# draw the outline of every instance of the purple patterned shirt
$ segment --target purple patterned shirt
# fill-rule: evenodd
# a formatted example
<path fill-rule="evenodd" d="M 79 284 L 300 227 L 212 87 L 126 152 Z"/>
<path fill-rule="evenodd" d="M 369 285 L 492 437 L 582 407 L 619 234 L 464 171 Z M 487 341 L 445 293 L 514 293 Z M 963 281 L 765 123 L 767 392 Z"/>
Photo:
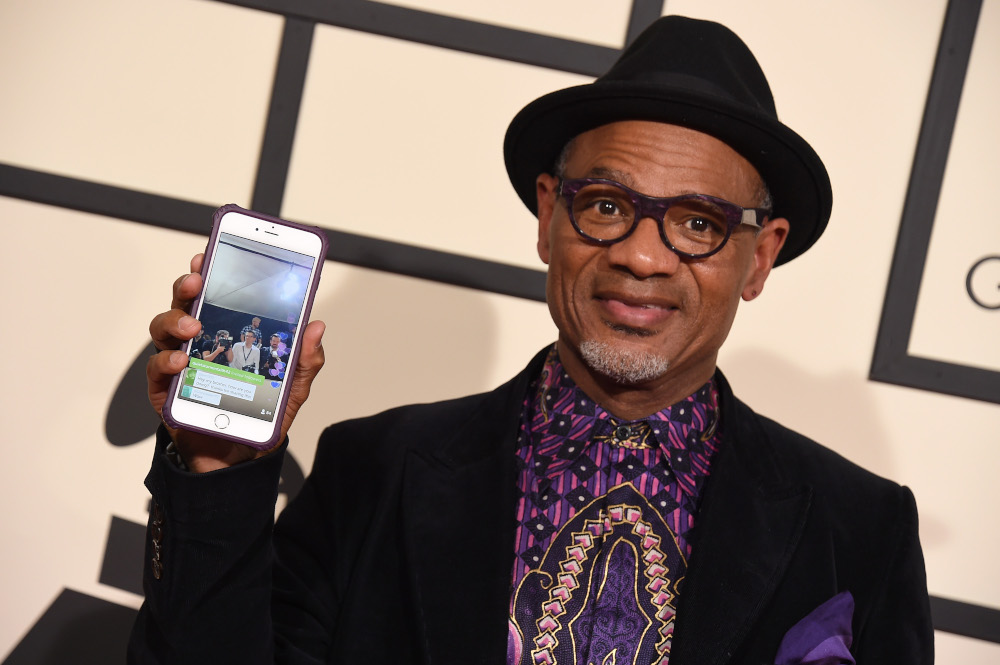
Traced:
<path fill-rule="evenodd" d="M 702 486 L 709 473 L 712 456 L 718 449 L 718 393 L 712 381 L 684 400 L 638 421 L 621 421 L 592 401 L 565 373 L 554 347 L 525 400 L 517 453 L 519 490 L 507 665 L 563 664 L 588 665 L 668 663 L 677 599 L 691 549 L 690 542 Z"/>

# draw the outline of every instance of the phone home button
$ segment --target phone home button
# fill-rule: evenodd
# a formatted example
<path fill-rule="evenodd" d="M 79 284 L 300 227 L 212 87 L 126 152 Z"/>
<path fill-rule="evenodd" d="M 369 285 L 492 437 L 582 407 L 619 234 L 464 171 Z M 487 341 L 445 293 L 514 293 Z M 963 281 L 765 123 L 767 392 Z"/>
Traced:
<path fill-rule="evenodd" d="M 215 419 L 215 425 L 220 429 L 225 429 L 230 423 L 228 416 L 224 414 L 219 414 Z"/>

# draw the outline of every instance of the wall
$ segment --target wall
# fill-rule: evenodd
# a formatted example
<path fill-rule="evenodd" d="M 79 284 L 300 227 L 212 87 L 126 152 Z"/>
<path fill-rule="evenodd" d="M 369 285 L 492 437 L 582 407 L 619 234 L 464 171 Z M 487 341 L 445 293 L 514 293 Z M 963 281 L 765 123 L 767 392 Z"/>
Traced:
<path fill-rule="evenodd" d="M 0 469 L 5 545 L 0 553 L 0 653 L 13 662 L 57 662 L 51 636 L 97 635 L 88 617 L 104 616 L 122 627 L 142 598 L 132 590 L 140 561 L 129 562 L 149 499 L 142 483 L 151 456 L 153 422 L 143 404 L 141 376 L 149 318 L 168 304 L 168 286 L 203 247 L 207 233 L 211 209 L 225 203 L 270 206 L 283 216 L 351 234 L 474 257 L 470 274 L 486 274 L 497 263 L 538 271 L 533 221 L 507 183 L 499 150 L 507 122 L 525 103 L 550 90 L 589 81 L 591 76 L 469 53 L 298 19 L 218 1 L 6 0 L 0 7 L 0 222 L 5 233 L 2 277 L 9 376 L 2 389 L 4 462 Z M 829 168 L 836 199 L 828 232 L 809 254 L 774 272 L 763 297 L 743 307 L 719 362 L 743 400 L 880 474 L 912 487 L 917 499 L 931 594 L 977 606 L 995 636 L 1000 598 L 994 507 L 1000 503 L 1000 407 L 994 402 L 868 380 L 946 1 L 829 2 L 668 0 L 661 10 L 722 21 L 744 37 L 768 74 L 782 119 L 810 141 Z M 432 400 L 491 388 L 517 371 L 532 353 L 555 338 L 545 306 L 535 300 L 392 273 L 394 262 L 366 255 L 366 240 L 347 235 L 333 253 L 352 264 L 328 261 L 313 316 L 328 321 L 327 366 L 293 431 L 294 460 L 308 471 L 317 434 L 327 423 L 408 402 Z M 1000 253 L 1000 226 L 989 224 L 999 138 L 995 120 L 1000 6 L 984 2 L 921 289 L 908 355 L 1000 372 L 999 313 L 974 304 L 964 289 L 967 270 L 980 257 Z M 661 12 L 660 2 L 603 3 L 596 0 L 512 1 L 470 8 L 457 0 L 414 0 L 397 5 L 596 45 L 596 60 L 622 46 L 633 7 L 638 18 Z M 1000 645 L 939 631 L 938 663 L 997 663 Z M 269 98 L 282 51 L 287 72 L 308 60 L 300 111 L 291 99 L 272 109 Z M 294 133 L 285 177 L 279 126 L 268 126 L 268 118 L 290 118 Z M 997 272 L 990 264 L 976 276 L 979 293 L 992 296 Z M 388 368 L 396 379 L 389 386 L 379 379 Z"/>

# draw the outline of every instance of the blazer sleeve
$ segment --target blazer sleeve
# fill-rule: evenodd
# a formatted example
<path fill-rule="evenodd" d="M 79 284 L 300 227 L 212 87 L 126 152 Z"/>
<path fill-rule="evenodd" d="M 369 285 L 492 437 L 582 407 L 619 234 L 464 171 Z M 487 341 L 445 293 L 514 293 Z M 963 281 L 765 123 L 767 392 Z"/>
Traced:
<path fill-rule="evenodd" d="M 898 519 L 891 537 L 895 539 L 894 553 L 884 570 L 883 585 L 871 606 L 865 610 L 865 616 L 855 617 L 855 625 L 861 627 L 855 639 L 855 650 L 858 665 L 875 665 L 901 663 L 929 665 L 934 662 L 934 636 L 927 589 L 925 567 L 919 539 L 917 510 L 912 492 L 907 487 L 900 487 L 898 495 Z"/>
<path fill-rule="evenodd" d="M 204 474 L 186 473 L 171 462 L 164 452 L 170 438 L 161 426 L 151 469 L 145 481 L 152 497 L 143 570 L 144 601 L 130 637 L 127 662 L 131 664 L 211 664 L 237 662 L 246 665 L 275 663 L 313 663 L 326 662 L 299 649 L 281 649 L 288 639 L 277 634 L 272 615 L 274 557 L 272 543 L 275 502 L 286 445 L 271 455 L 226 469 Z M 323 604 L 312 601 L 315 585 L 285 590 L 283 597 L 298 597 L 298 605 L 309 611 Z M 307 625 L 299 625 L 293 638 L 308 645 L 318 641 L 308 637 L 324 620 L 320 618 Z"/>

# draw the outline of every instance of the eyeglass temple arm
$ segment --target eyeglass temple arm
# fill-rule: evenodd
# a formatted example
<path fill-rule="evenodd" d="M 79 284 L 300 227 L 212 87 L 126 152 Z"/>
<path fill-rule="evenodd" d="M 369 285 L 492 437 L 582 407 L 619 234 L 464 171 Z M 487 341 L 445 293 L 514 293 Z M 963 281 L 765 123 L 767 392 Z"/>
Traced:
<path fill-rule="evenodd" d="M 770 210 L 762 208 L 744 208 L 742 215 L 741 224 L 749 225 L 760 230 L 763 226 L 764 221 L 758 221 L 760 218 L 765 220 L 770 213 Z"/>

